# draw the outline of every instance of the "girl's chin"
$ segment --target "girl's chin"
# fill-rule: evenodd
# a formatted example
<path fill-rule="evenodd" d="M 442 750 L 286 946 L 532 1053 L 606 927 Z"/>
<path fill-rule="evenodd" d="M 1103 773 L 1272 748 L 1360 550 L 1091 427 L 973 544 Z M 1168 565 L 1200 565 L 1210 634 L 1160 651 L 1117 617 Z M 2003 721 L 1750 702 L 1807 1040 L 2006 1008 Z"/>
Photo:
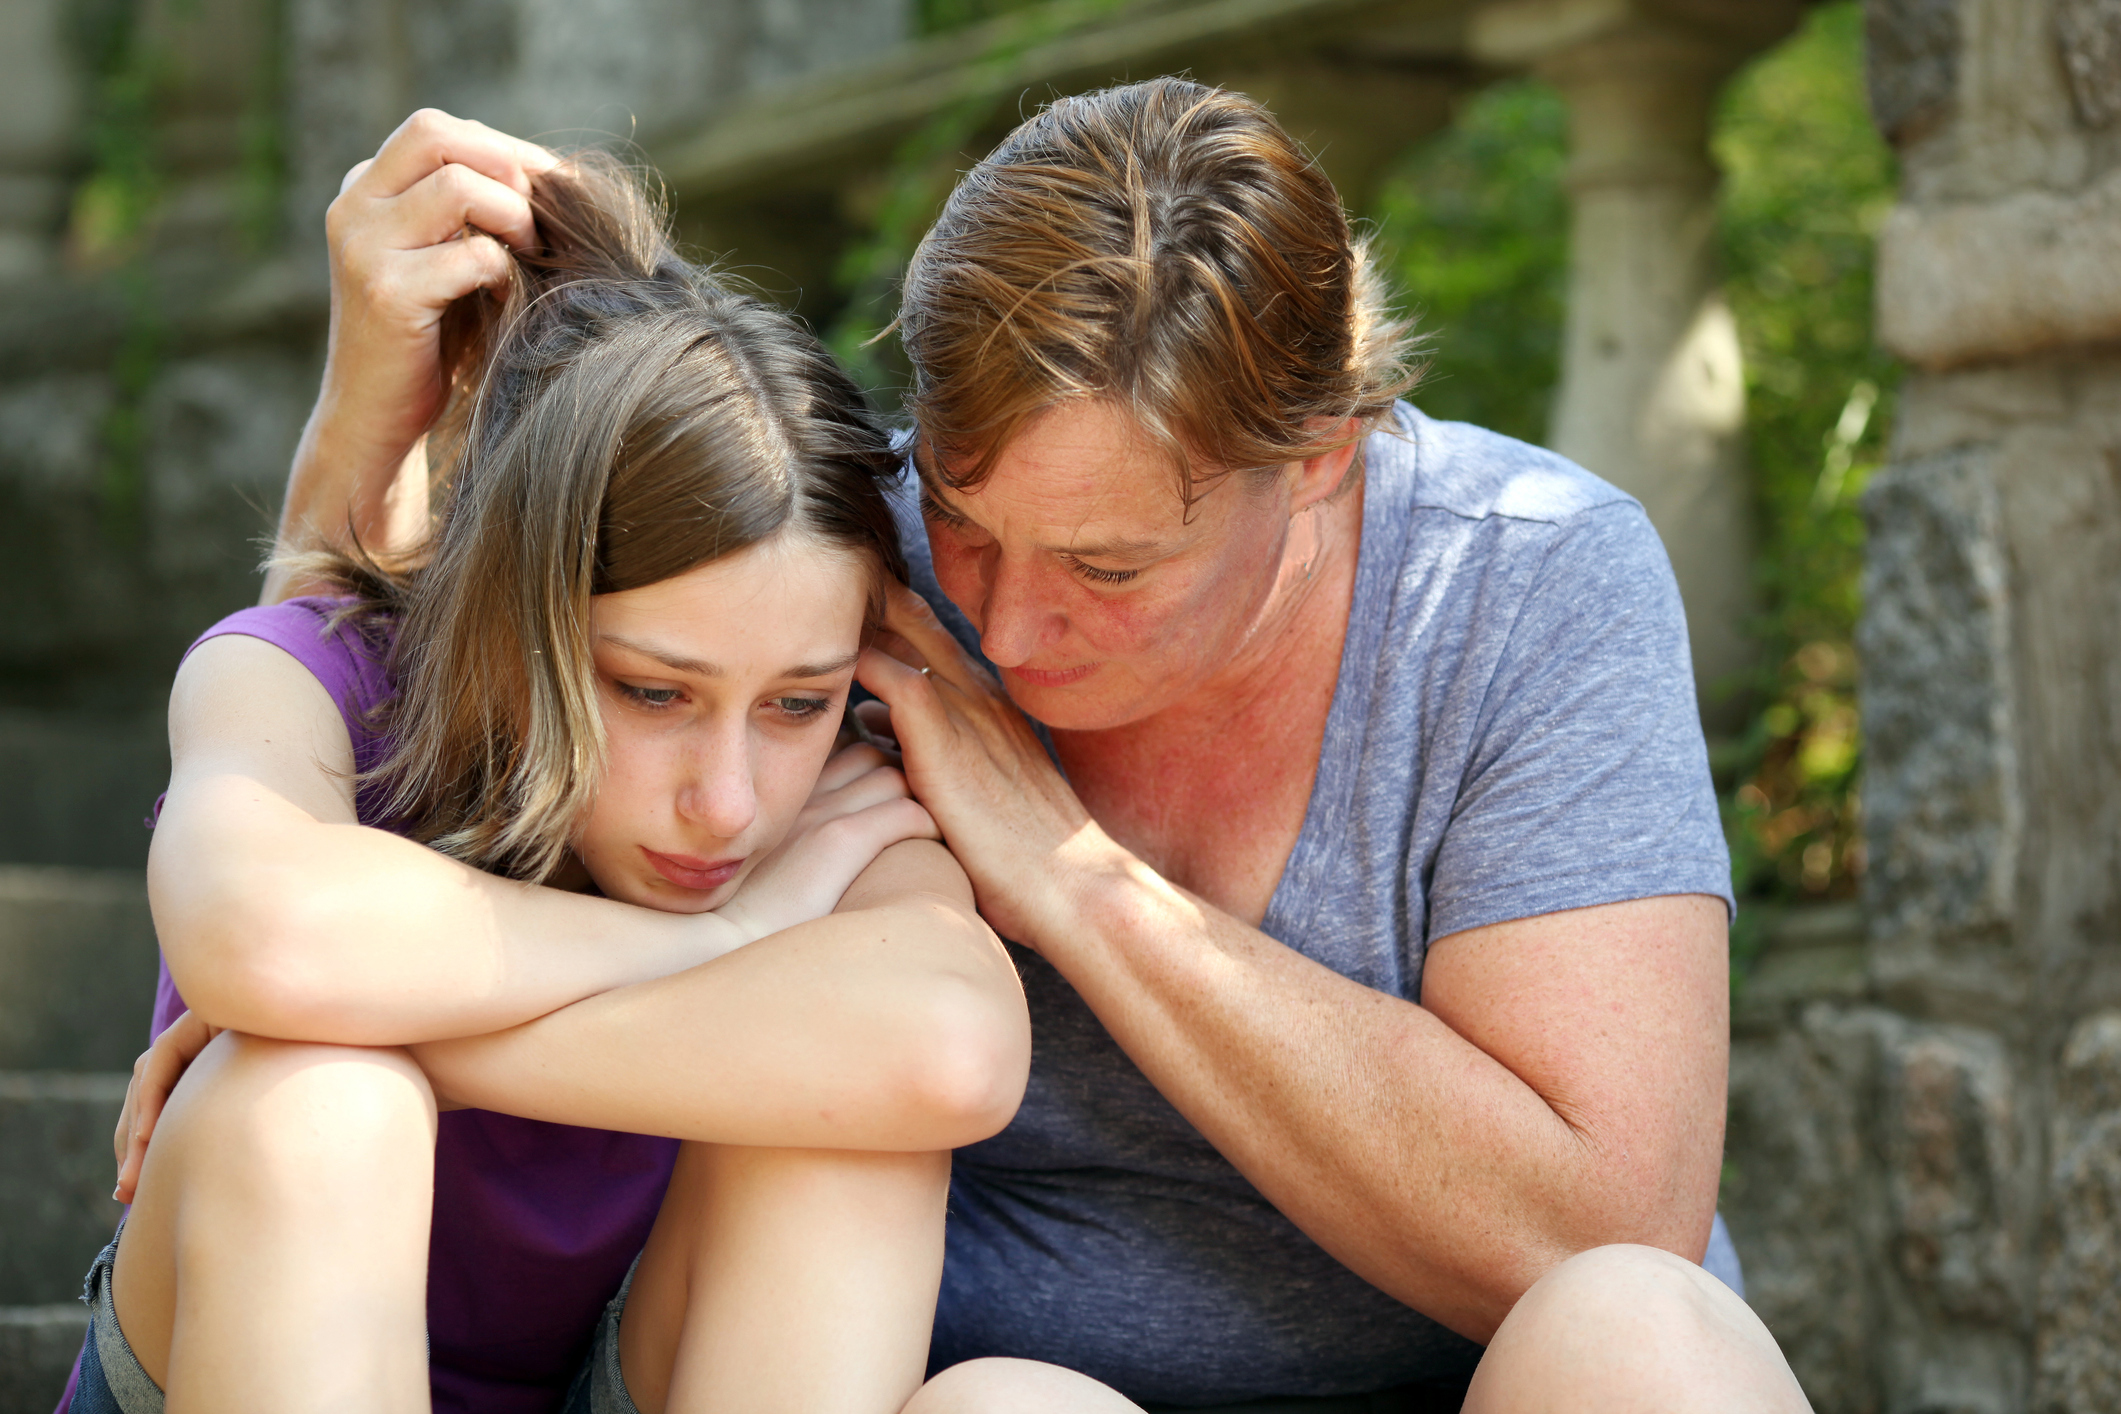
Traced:
<path fill-rule="evenodd" d="M 620 889 L 603 888 L 606 897 L 661 911 L 683 914 L 698 914 L 710 911 L 729 901 L 735 892 L 735 880 L 711 890 L 698 890 L 681 887 L 656 876 L 645 879 L 628 879 Z"/>

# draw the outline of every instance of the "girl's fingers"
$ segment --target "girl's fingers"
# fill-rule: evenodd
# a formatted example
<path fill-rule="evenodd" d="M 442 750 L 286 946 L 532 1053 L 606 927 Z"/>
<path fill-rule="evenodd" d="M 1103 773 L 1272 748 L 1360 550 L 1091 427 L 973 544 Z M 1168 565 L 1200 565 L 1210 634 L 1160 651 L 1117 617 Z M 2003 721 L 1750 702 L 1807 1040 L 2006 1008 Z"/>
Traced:
<path fill-rule="evenodd" d="M 505 284 L 514 262 L 502 243 L 485 234 L 475 233 L 462 238 L 416 250 L 394 253 L 398 279 L 405 297 L 419 305 L 439 310 L 455 299 L 478 289 Z"/>
<path fill-rule="evenodd" d="M 343 195 L 372 168 L 375 158 L 367 158 L 354 165 L 343 177 L 339 193 Z"/>
<path fill-rule="evenodd" d="M 834 814 L 854 814 L 878 804 L 905 797 L 910 794 L 903 774 L 892 766 L 880 765 L 831 791 L 822 801 Z"/>
<path fill-rule="evenodd" d="M 388 243 L 400 249 L 419 249 L 454 239 L 468 227 L 491 234 L 518 248 L 535 243 L 535 222 L 527 196 L 466 165 L 449 162 L 387 201 Z"/>
<path fill-rule="evenodd" d="M 889 705 L 879 700 L 868 700 L 856 705 L 853 710 L 864 726 L 873 736 L 890 743 L 896 743 L 897 737 L 892 725 Z"/>
<path fill-rule="evenodd" d="M 114 1161 L 119 1167 L 122 1182 L 123 1168 L 129 1147 L 137 1092 L 139 1088 L 141 1067 L 146 1059 L 144 1055 L 136 1061 L 113 1136 Z"/>
<path fill-rule="evenodd" d="M 464 165 L 527 197 L 532 177 L 557 166 L 559 159 L 548 150 L 498 132 L 478 122 L 458 118 L 431 108 L 416 111 L 387 139 L 358 183 L 378 196 L 393 196 L 407 190 L 444 164 Z M 519 232 L 495 231 L 514 244 L 528 244 L 535 237 L 527 228 Z"/>
<path fill-rule="evenodd" d="M 836 791 L 886 763 L 882 752 L 865 743 L 855 743 L 836 752 L 828 760 L 813 791 L 813 797 Z"/>

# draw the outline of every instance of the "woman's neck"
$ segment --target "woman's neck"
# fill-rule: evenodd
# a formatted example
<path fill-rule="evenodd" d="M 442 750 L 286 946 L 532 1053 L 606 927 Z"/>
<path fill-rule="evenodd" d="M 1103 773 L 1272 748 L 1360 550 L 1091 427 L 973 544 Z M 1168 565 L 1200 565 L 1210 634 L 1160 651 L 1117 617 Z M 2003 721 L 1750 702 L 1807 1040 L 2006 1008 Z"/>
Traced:
<path fill-rule="evenodd" d="M 1243 648 L 1230 664 L 1170 707 L 1137 721 L 1102 730 L 1053 732 L 1057 754 L 1086 807 L 1108 833 L 1164 875 L 1239 917 L 1258 923 L 1303 823 L 1331 708 L 1353 597 L 1360 543 L 1362 496 L 1360 488 L 1302 515 L 1289 537 L 1272 592 Z"/>

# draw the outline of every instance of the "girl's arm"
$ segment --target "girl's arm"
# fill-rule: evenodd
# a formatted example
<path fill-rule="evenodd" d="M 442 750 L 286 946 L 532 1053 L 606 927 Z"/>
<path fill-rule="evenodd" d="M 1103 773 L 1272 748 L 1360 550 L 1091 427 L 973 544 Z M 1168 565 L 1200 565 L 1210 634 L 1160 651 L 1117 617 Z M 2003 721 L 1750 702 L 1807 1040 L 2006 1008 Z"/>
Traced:
<path fill-rule="evenodd" d="M 179 670 L 171 699 L 172 780 L 149 853 L 148 880 L 155 922 L 173 977 L 193 1012 L 211 1025 L 284 1039 L 388 1045 L 505 1028 L 595 993 L 697 965 L 747 941 L 724 919 L 661 914 L 497 878 L 354 820 L 351 741 L 334 702 L 298 661 L 263 640 L 231 634 L 200 644 Z"/>
<path fill-rule="evenodd" d="M 848 891 L 835 915 L 793 927 L 688 971 L 607 992 L 498 1034 L 416 1045 L 413 1051 L 445 1101 L 549 1121 L 740 1145 L 917 1151 L 955 1148 L 999 1131 L 1016 1109 L 1029 1067 L 1029 1028 L 1020 984 L 1004 949 L 975 913 L 964 873 L 938 844 L 910 840 L 888 848 Z"/>
<path fill-rule="evenodd" d="M 599 992 L 684 970 L 831 908 L 853 877 L 890 843 L 933 830 L 894 775 L 883 799 L 860 748 L 835 759 L 790 839 L 756 868 L 724 916 L 664 913 L 497 878 L 397 836 L 355 823 L 351 743 L 337 709 L 318 681 L 288 654 L 260 640 L 233 634 L 204 642 L 181 667 L 171 701 L 173 776 L 149 859 L 150 898 L 173 977 L 201 1022 L 271 1037 L 350 1044 L 394 1045 L 505 1029 Z"/>

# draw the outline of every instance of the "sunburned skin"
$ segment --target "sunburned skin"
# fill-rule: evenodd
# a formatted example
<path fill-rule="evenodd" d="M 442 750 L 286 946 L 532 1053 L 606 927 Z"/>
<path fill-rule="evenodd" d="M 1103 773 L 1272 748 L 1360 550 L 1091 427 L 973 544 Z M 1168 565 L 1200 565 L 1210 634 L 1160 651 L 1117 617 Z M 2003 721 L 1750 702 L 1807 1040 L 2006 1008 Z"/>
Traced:
<path fill-rule="evenodd" d="M 606 897 L 668 912 L 702 913 L 730 901 L 758 860 L 787 834 L 815 787 L 834 742 L 860 648 L 871 570 L 858 556 L 800 535 L 780 536 L 649 586 L 591 599 L 589 628 L 607 745 L 605 775 L 574 848 L 588 875 Z"/>
<path fill-rule="evenodd" d="M 1013 702 L 1054 730 L 1099 731 L 1143 720 L 1205 691 L 1227 696 L 1269 664 L 1268 678 L 1279 683 L 1285 639 L 1312 631 L 1302 615 L 1322 555 L 1346 549 L 1322 540 L 1318 516 L 1292 516 L 1286 486 L 1260 487 L 1242 474 L 1224 479 L 1187 506 L 1180 501 L 1169 459 L 1139 434 L 1123 411 L 1105 402 L 1063 404 L 1036 419 L 1001 450 L 988 480 L 961 491 L 924 476 L 923 508 L 938 583 L 974 622 Z"/>

